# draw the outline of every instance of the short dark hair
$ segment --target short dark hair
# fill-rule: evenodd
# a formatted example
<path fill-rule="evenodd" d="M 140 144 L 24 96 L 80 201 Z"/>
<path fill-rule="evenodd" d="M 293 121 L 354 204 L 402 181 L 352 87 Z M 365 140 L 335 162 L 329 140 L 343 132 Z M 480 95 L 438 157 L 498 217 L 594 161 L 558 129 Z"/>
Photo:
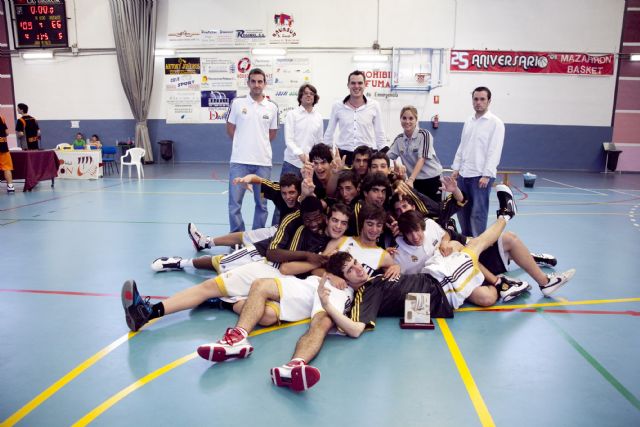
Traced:
<path fill-rule="evenodd" d="M 314 95 L 314 100 L 313 105 L 316 105 L 319 100 L 319 96 L 317 92 L 317 89 L 312 85 L 307 83 L 300 86 L 298 93 L 297 102 L 298 100 L 298 105 L 301 105 L 301 100 L 304 94 L 304 89 L 309 89 Z"/>
<path fill-rule="evenodd" d="M 249 82 L 252 75 L 259 74 L 263 76 L 265 82 L 265 84 L 267 79 L 265 73 L 262 69 L 258 68 L 251 69 L 248 75 L 247 80 Z"/>
<path fill-rule="evenodd" d="M 399 202 L 400 200 L 404 200 L 410 204 L 415 208 L 416 208 L 416 204 L 414 200 L 412 198 L 408 197 L 404 197 L 400 194 L 398 193 L 394 193 L 391 198 L 390 201 L 391 208 L 394 208 L 395 203 Z"/>
<path fill-rule="evenodd" d="M 319 211 L 324 213 L 324 209 L 322 203 L 316 196 L 305 197 L 301 204 L 300 209 L 302 214 L 315 212 Z"/>
<path fill-rule="evenodd" d="M 388 156 L 385 152 L 379 151 L 377 151 L 370 156 L 369 161 L 369 167 L 371 167 L 372 161 L 378 159 L 384 159 L 386 162 L 388 167 L 390 168 L 391 166 L 390 160 Z"/>
<path fill-rule="evenodd" d="M 491 100 L 491 92 L 487 87 L 481 86 L 476 88 L 475 88 L 472 93 L 472 97 L 475 92 L 484 91 L 488 94 L 487 95 L 488 100 Z"/>
<path fill-rule="evenodd" d="M 25 113 L 28 113 L 29 108 L 28 105 L 27 105 L 23 103 L 19 103 L 17 106 L 19 109 Z"/>
<path fill-rule="evenodd" d="M 357 76 L 359 75 L 363 77 L 365 84 L 366 82 L 366 76 L 364 72 L 359 70 L 355 70 L 351 72 L 348 77 L 348 84 L 350 81 L 351 76 Z"/>
<path fill-rule="evenodd" d="M 93 138 L 95 137 L 97 141 L 98 140 L 99 141 L 100 139 L 98 135 L 96 134 L 94 134 L 90 137 Z"/>
<path fill-rule="evenodd" d="M 321 143 L 313 146 L 309 153 L 309 159 L 312 163 L 315 158 L 319 158 L 325 160 L 329 163 L 333 160 L 333 156 L 330 147 L 325 144 Z"/>
<path fill-rule="evenodd" d="M 384 224 L 386 217 L 386 213 L 384 209 L 376 206 L 369 203 L 365 203 L 358 215 L 358 226 L 360 230 L 362 230 L 365 220 L 376 220 Z"/>
<path fill-rule="evenodd" d="M 347 205 L 341 202 L 337 202 L 330 206 L 328 210 L 328 214 L 329 218 L 334 212 L 339 212 L 347 216 L 347 217 L 351 217 L 352 213 L 352 208 Z"/>
<path fill-rule="evenodd" d="M 380 172 L 374 173 L 368 173 L 363 179 L 360 185 L 361 189 L 361 192 L 365 193 L 370 191 L 374 186 L 384 186 L 387 190 L 387 195 L 388 197 L 391 193 L 390 183 L 388 177 L 384 173 Z"/>
<path fill-rule="evenodd" d="M 354 151 L 353 150 L 354 157 L 354 159 L 356 155 L 366 155 L 370 157 L 372 156 L 373 151 L 370 146 L 365 145 L 361 145 L 357 147 L 356 147 Z"/>
<path fill-rule="evenodd" d="M 419 211 L 415 210 L 411 210 L 403 213 L 398 217 L 397 221 L 400 232 L 404 235 L 408 234 L 410 232 L 415 231 L 419 229 L 423 231 L 425 230 L 425 226 L 424 217 Z"/>
<path fill-rule="evenodd" d="M 339 251 L 330 256 L 325 266 L 326 271 L 338 277 L 345 278 L 342 270 L 345 264 L 353 258 L 348 252 Z"/>
<path fill-rule="evenodd" d="M 355 172 L 353 170 L 347 169 L 339 172 L 338 180 L 336 185 L 338 186 L 343 183 L 346 182 L 352 182 L 355 187 L 359 186 L 358 185 L 358 179 Z"/>
<path fill-rule="evenodd" d="M 284 173 L 280 178 L 279 185 L 280 183 L 280 188 L 289 186 L 294 185 L 297 191 L 300 193 L 301 189 L 301 179 L 298 175 L 291 173 Z"/>

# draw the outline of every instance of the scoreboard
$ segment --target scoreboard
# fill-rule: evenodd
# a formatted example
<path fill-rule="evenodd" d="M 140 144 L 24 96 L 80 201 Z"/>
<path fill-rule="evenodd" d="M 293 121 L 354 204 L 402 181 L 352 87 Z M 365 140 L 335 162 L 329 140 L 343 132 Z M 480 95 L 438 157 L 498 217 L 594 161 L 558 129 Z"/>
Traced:
<path fill-rule="evenodd" d="M 15 48 L 68 48 L 67 21 L 65 4 L 65 0 L 13 0 L 13 8 L 14 18 L 13 23 Z"/>

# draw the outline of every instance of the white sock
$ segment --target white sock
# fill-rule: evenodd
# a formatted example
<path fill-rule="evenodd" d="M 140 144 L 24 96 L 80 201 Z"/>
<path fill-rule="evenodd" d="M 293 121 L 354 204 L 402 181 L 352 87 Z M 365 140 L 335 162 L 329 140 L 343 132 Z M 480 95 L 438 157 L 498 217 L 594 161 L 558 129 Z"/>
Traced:
<path fill-rule="evenodd" d="M 501 217 L 506 221 L 504 222 L 508 222 L 511 218 L 510 216 L 506 215 L 501 215 Z"/>
<path fill-rule="evenodd" d="M 179 262 L 179 266 L 182 268 L 189 267 L 194 268 L 193 263 L 193 259 L 183 259 Z"/>
<path fill-rule="evenodd" d="M 205 240 L 205 247 L 207 248 L 211 248 L 216 246 L 214 240 L 209 236 L 207 236 Z"/>

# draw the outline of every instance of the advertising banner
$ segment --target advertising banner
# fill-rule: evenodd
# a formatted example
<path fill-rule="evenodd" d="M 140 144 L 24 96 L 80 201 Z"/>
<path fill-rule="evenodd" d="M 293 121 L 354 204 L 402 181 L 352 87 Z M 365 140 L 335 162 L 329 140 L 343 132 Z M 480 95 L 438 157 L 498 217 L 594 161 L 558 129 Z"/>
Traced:
<path fill-rule="evenodd" d="M 551 74 L 584 75 L 613 75 L 614 67 L 614 54 L 595 55 L 580 53 L 526 52 L 502 51 L 463 50 L 451 50 L 450 72 L 497 72 Z"/>

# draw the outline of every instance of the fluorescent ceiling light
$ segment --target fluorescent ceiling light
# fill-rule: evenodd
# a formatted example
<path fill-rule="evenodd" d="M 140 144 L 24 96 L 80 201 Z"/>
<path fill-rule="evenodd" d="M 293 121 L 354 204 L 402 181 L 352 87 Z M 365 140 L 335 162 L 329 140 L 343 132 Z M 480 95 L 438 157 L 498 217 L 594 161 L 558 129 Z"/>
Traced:
<path fill-rule="evenodd" d="M 41 51 L 37 52 L 26 52 L 22 53 L 23 60 L 24 59 L 53 59 L 54 55 L 53 51 Z"/>
<path fill-rule="evenodd" d="M 286 49 L 282 48 L 252 48 L 251 51 L 252 55 L 271 56 L 282 56 L 287 54 L 287 53 Z"/>
<path fill-rule="evenodd" d="M 389 56 L 387 55 L 375 54 L 357 54 L 353 56 L 353 61 L 356 62 L 388 62 L 389 58 Z"/>
<path fill-rule="evenodd" d="M 640 61 L 640 54 L 631 54 L 630 56 L 630 60 L 633 61 Z"/>
<path fill-rule="evenodd" d="M 155 56 L 173 56 L 177 53 L 176 52 L 174 49 L 155 49 Z"/>

